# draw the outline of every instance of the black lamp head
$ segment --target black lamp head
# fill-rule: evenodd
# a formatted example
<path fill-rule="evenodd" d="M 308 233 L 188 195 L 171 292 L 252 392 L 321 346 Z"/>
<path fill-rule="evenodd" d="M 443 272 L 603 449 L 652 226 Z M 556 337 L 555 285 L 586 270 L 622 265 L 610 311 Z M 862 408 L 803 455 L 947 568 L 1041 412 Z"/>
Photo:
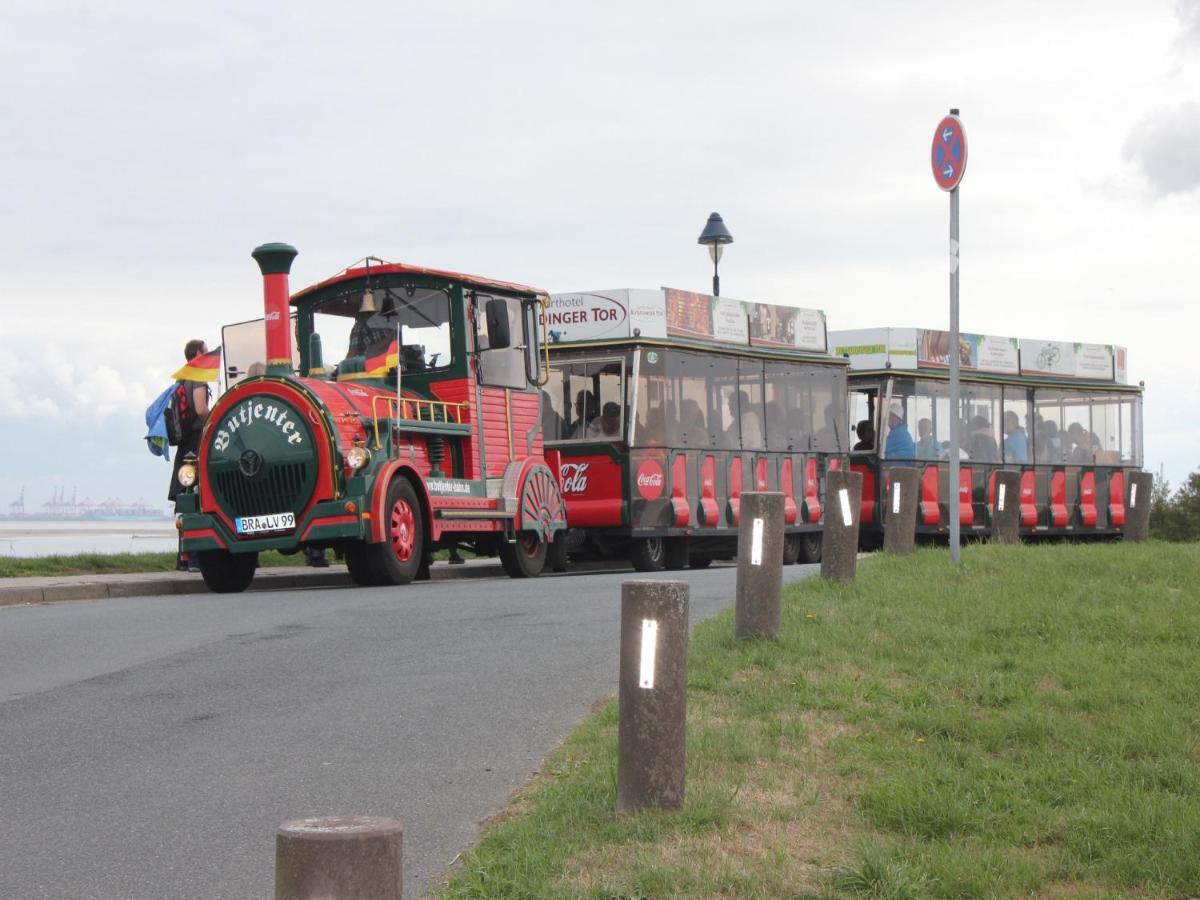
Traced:
<path fill-rule="evenodd" d="M 733 237 L 726 227 L 720 214 L 714 211 L 709 217 L 705 227 L 698 239 L 698 243 L 704 245 L 713 245 L 728 244 L 733 242 Z"/>

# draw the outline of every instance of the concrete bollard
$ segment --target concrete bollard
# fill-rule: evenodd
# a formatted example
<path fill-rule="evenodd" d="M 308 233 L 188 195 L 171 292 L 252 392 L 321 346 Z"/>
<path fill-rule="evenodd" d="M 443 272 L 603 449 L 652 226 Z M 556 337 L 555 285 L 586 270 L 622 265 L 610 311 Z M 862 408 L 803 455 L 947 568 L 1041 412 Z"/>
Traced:
<path fill-rule="evenodd" d="M 1152 473 L 1142 472 L 1132 472 L 1130 476 L 1129 496 L 1126 511 L 1126 522 L 1124 530 L 1124 541 L 1139 542 L 1146 540 L 1149 535 L 1149 521 L 1152 502 L 1153 478 Z"/>
<path fill-rule="evenodd" d="M 914 551 L 918 502 L 918 486 L 919 474 L 917 469 L 908 467 L 894 467 L 887 470 L 891 483 L 885 505 L 884 525 L 885 526 L 883 551 L 899 555 L 909 555 Z"/>
<path fill-rule="evenodd" d="M 995 474 L 990 543 L 1015 544 L 1020 543 L 1020 503 L 1019 499 L 1020 481 L 1020 472 L 999 469 Z"/>
<path fill-rule="evenodd" d="M 278 828 L 276 843 L 275 900 L 317 900 L 321 898 L 362 898 L 366 900 L 400 900 L 402 893 L 402 824 L 397 820 L 377 817 L 346 816 L 301 819 L 286 822 Z"/>
<path fill-rule="evenodd" d="M 829 471 L 826 475 L 824 530 L 821 575 L 827 579 L 837 581 L 852 581 L 855 575 L 859 533 L 859 515 L 863 479 L 861 473 L 838 469 Z"/>
<path fill-rule="evenodd" d="M 767 493 L 754 492 L 741 494 L 738 540 L 735 613 L 735 637 L 740 638 L 775 638 L 780 628 L 784 532 L 784 494 L 776 492 Z"/>
<path fill-rule="evenodd" d="M 620 661 L 619 665 L 617 811 L 632 811 L 645 807 L 680 809 L 684 799 L 685 775 L 688 626 L 689 589 L 687 582 L 636 580 L 622 583 Z"/>

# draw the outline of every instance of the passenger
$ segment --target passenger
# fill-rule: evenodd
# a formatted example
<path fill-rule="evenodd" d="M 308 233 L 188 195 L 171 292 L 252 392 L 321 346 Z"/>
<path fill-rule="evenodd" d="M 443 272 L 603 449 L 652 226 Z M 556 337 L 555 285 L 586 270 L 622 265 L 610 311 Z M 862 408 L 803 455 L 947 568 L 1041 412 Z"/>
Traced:
<path fill-rule="evenodd" d="M 1067 430 L 1067 441 L 1065 459 L 1069 464 L 1090 465 L 1094 463 L 1094 457 L 1090 435 L 1079 422 L 1073 422 Z"/>
<path fill-rule="evenodd" d="M 916 444 L 916 456 L 920 459 L 930 460 L 937 458 L 938 452 L 937 443 L 933 436 L 932 421 L 928 418 L 921 418 L 918 422 L 918 428 L 919 438 Z"/>
<path fill-rule="evenodd" d="M 396 330 L 394 326 L 381 326 L 382 319 L 376 319 L 375 313 L 367 312 L 359 312 L 356 316 L 350 334 L 348 356 L 367 356 L 370 348 L 378 344 L 384 343 L 396 337 Z"/>
<path fill-rule="evenodd" d="M 888 408 L 888 433 L 885 445 L 885 459 L 912 460 L 916 454 L 916 447 L 912 437 L 904 423 L 904 413 L 903 404 L 894 401 Z"/>
<path fill-rule="evenodd" d="M 598 411 L 596 401 L 592 392 L 585 390 L 580 390 L 576 396 L 574 408 L 575 412 L 575 419 L 570 430 L 569 437 L 573 439 L 580 439 L 587 436 L 587 429 L 591 422 L 595 420 Z"/>
<path fill-rule="evenodd" d="M 709 443 L 706 430 L 704 415 L 697 400 L 686 398 L 681 401 L 679 420 L 681 439 L 692 445 L 700 444 L 705 445 Z"/>
<path fill-rule="evenodd" d="M 872 422 L 868 419 L 864 419 L 857 423 L 855 430 L 858 440 L 852 447 L 852 451 L 866 451 L 873 450 L 875 445 L 875 436 Z"/>
<path fill-rule="evenodd" d="M 737 443 L 739 419 L 740 416 L 740 440 L 743 447 L 753 449 L 762 448 L 763 442 L 761 423 L 758 414 L 754 409 L 747 391 L 743 390 L 729 396 L 729 407 L 733 421 L 727 433 L 733 444 Z"/>
<path fill-rule="evenodd" d="M 826 450 L 831 450 L 839 453 L 843 452 L 844 443 L 842 435 L 837 422 L 837 409 L 834 403 L 830 403 L 825 406 L 823 416 L 823 424 L 816 436 L 815 449 Z M 804 426 L 801 421 L 799 432 L 793 431 L 793 436 L 803 431 Z"/>
<path fill-rule="evenodd" d="M 768 446 L 772 449 L 784 449 L 788 447 L 787 428 L 787 422 L 782 405 L 777 401 L 768 401 L 765 405 L 765 412 L 766 434 Z"/>
<path fill-rule="evenodd" d="M 971 460 L 989 463 L 999 462 L 999 450 L 989 422 L 985 416 L 978 415 L 970 419 L 967 446 Z"/>
<path fill-rule="evenodd" d="M 608 440 L 615 440 L 620 438 L 620 417 L 621 409 L 618 403 L 610 401 L 603 405 L 601 415 L 589 423 L 586 430 L 586 436 L 593 439 Z"/>
<path fill-rule="evenodd" d="M 1009 410 L 1004 413 L 1004 458 L 1006 462 L 1019 462 L 1023 463 L 1029 461 L 1028 442 L 1026 434 L 1020 423 L 1019 416 L 1015 411 Z"/>

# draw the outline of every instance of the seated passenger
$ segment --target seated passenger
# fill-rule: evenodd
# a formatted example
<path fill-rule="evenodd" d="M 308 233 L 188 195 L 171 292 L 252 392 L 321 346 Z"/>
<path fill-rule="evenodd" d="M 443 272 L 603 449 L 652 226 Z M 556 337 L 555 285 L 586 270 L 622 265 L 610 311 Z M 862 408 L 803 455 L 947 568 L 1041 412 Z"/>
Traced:
<path fill-rule="evenodd" d="M 601 440 L 616 440 L 620 438 L 620 416 L 621 410 L 619 404 L 609 401 L 604 404 L 599 418 L 591 420 L 586 429 L 586 437 Z"/>
<path fill-rule="evenodd" d="M 921 418 L 918 422 L 918 440 L 916 444 L 916 458 L 928 460 L 937 458 L 938 452 L 937 442 L 933 438 L 932 421 L 928 418 Z"/>
<path fill-rule="evenodd" d="M 1009 410 L 1004 413 L 1004 457 L 1006 462 L 1028 462 L 1029 458 L 1027 437 L 1016 412 Z"/>
<path fill-rule="evenodd" d="M 916 447 L 912 437 L 904 423 L 904 409 L 902 404 L 894 401 L 888 408 L 888 433 L 885 444 L 885 458 L 889 460 L 912 460 L 916 454 Z"/>
<path fill-rule="evenodd" d="M 704 414 L 697 400 L 686 398 L 681 401 L 679 421 L 679 430 L 681 441 L 693 445 L 708 445 L 708 439 Z"/>
<path fill-rule="evenodd" d="M 581 439 L 587 436 L 587 429 L 590 423 L 597 417 L 597 404 L 594 396 L 589 390 L 579 390 L 574 403 L 575 418 L 568 436 L 573 439 Z"/>
<path fill-rule="evenodd" d="M 852 451 L 868 451 L 874 449 L 875 439 L 873 424 L 869 419 L 864 419 L 857 423 L 855 430 L 858 440 L 852 447 Z"/>
<path fill-rule="evenodd" d="M 763 447 L 763 434 L 760 420 L 747 391 L 742 390 L 730 395 L 728 403 L 733 422 L 728 430 L 727 435 L 735 446 L 738 442 L 739 433 L 742 447 L 754 449 Z"/>
<path fill-rule="evenodd" d="M 968 438 L 966 446 L 971 460 L 988 463 L 999 462 L 999 455 L 997 443 L 992 433 L 990 424 L 984 416 L 978 415 L 970 420 L 968 427 Z"/>
<path fill-rule="evenodd" d="M 551 441 L 560 439 L 562 431 L 563 419 L 554 408 L 551 395 L 547 391 L 542 391 L 541 398 L 541 418 L 544 436 L 544 440 Z"/>

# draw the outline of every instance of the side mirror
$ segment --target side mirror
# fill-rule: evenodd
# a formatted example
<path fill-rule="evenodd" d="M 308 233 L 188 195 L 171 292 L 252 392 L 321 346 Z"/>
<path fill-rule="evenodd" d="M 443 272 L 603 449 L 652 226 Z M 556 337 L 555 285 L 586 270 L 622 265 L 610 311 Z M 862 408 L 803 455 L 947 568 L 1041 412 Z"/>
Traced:
<path fill-rule="evenodd" d="M 511 342 L 507 302 L 501 298 L 489 298 L 486 304 L 485 311 L 489 349 L 503 349 L 509 347 Z"/>

